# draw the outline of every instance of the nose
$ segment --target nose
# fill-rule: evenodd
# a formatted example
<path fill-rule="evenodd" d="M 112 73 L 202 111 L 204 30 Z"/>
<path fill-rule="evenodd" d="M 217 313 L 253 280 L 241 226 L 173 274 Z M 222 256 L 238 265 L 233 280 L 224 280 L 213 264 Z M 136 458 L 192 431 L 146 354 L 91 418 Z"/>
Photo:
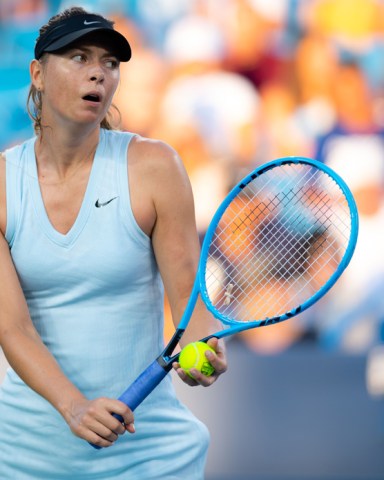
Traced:
<path fill-rule="evenodd" d="M 104 75 L 101 73 L 97 74 L 95 74 L 90 77 L 90 80 L 93 82 L 98 83 L 102 83 L 104 80 Z"/>
<path fill-rule="evenodd" d="M 90 80 L 93 82 L 97 83 L 101 83 L 104 81 L 104 77 L 105 78 L 103 69 L 99 66 L 95 66 L 91 69 L 90 74 Z"/>

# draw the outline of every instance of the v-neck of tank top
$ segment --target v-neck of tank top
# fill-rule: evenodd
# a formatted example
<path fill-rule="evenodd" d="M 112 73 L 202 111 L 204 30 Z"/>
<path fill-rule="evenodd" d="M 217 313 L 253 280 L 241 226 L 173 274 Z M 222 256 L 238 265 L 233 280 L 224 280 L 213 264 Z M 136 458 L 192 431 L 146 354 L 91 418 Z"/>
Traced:
<path fill-rule="evenodd" d="M 103 131 L 101 128 L 99 143 L 96 150 L 87 185 L 80 209 L 76 218 L 73 224 L 68 232 L 64 234 L 58 231 L 52 224 L 48 216 L 43 199 L 38 179 L 38 172 L 34 148 L 31 149 L 28 156 L 29 181 L 34 207 L 38 218 L 45 234 L 54 242 L 64 247 L 68 247 L 74 243 L 83 229 L 91 212 L 95 202 L 95 192 L 99 177 L 101 173 L 104 155 L 104 148 L 105 144 Z"/>

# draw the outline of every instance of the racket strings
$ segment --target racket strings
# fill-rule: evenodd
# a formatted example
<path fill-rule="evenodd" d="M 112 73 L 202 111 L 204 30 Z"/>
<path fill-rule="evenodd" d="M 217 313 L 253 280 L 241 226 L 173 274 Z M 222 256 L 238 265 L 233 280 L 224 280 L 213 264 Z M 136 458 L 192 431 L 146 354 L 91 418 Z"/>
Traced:
<path fill-rule="evenodd" d="M 209 299 L 214 306 L 227 320 L 246 322 L 286 313 L 300 305 L 324 285 L 336 270 L 346 250 L 351 228 L 349 206 L 340 188 L 325 172 L 319 171 L 307 165 L 288 164 L 280 166 L 253 179 L 231 203 L 224 212 L 213 236 L 206 269 L 206 282 Z"/>

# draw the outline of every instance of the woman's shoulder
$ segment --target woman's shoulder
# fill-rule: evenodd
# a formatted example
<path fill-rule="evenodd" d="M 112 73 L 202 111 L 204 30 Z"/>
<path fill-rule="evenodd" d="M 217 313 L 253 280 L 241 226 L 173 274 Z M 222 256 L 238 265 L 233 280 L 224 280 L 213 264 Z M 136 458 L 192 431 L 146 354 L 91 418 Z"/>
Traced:
<path fill-rule="evenodd" d="M 148 169 L 154 174 L 158 174 L 163 172 L 169 174 L 176 170 L 176 171 L 183 167 L 182 161 L 176 150 L 168 144 L 162 140 L 144 137 L 136 134 L 132 139 L 129 153 L 130 159 L 132 162 L 140 164 L 141 168 Z"/>
<path fill-rule="evenodd" d="M 7 162 L 9 158 L 13 158 L 11 159 L 14 160 L 14 157 L 18 157 L 22 155 L 22 154 L 30 149 L 33 149 L 35 141 L 36 141 L 36 137 L 34 136 L 35 137 L 28 138 L 18 143 L 8 146 L 4 151 L 0 153 L 3 162 Z"/>
<path fill-rule="evenodd" d="M 130 184 L 130 188 L 133 208 L 137 210 L 137 202 L 133 201 L 140 198 L 141 203 L 144 204 L 143 197 L 148 200 L 147 204 L 156 206 L 173 203 L 175 206 L 179 201 L 186 196 L 190 197 L 191 188 L 188 176 L 181 159 L 176 151 L 164 141 L 140 136 L 136 136 L 131 142 L 128 152 L 128 165 Z M 149 228 L 144 231 L 149 231 Z"/>
<path fill-rule="evenodd" d="M 132 132 L 117 130 L 103 130 L 102 138 L 109 144 L 114 145 L 118 145 L 122 142 L 129 142 L 129 152 L 130 156 L 137 155 L 144 161 L 156 158 L 159 162 L 162 158 L 165 161 L 175 160 L 178 156 L 176 151 L 169 145 L 165 142 L 159 139 L 148 138 L 136 133 Z"/>

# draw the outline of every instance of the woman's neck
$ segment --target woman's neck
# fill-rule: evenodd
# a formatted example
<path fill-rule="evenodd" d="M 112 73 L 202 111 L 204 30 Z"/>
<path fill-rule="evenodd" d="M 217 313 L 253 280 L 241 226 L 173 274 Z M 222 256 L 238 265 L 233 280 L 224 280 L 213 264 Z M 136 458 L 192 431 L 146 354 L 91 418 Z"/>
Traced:
<path fill-rule="evenodd" d="M 58 182 L 62 182 L 71 177 L 82 168 L 92 164 L 99 140 L 100 132 L 99 127 L 90 132 L 71 134 L 64 132 L 54 131 L 46 127 L 40 135 L 39 135 L 35 144 L 35 152 L 39 176 L 41 180 L 49 178 Z"/>

